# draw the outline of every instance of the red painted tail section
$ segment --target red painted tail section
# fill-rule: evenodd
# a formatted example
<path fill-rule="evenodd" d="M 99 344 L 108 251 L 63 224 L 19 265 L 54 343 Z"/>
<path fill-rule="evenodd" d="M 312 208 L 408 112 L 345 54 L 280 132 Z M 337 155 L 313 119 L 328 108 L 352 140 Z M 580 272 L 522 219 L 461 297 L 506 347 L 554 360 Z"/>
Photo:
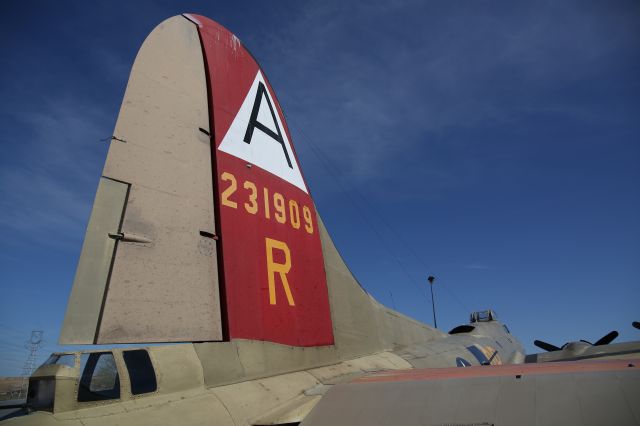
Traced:
<path fill-rule="evenodd" d="M 215 142 L 214 163 L 218 225 L 221 248 L 220 270 L 225 299 L 228 337 L 261 340 L 297 346 L 320 346 L 334 343 L 325 271 L 315 208 L 299 166 L 285 119 L 274 92 L 256 61 L 233 34 L 210 19 L 200 16 L 188 15 L 198 25 L 207 67 L 212 134 Z"/>

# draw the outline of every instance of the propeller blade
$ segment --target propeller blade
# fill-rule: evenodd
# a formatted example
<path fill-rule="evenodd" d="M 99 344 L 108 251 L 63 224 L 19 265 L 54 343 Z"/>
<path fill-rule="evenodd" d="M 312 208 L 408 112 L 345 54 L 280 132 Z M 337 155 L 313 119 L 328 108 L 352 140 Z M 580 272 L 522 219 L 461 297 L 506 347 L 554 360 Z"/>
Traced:
<path fill-rule="evenodd" d="M 594 343 L 594 346 L 606 345 L 612 342 L 612 341 L 618 337 L 619 333 L 616 331 L 611 331 L 611 332 L 604 336 Z"/>
<path fill-rule="evenodd" d="M 557 351 L 561 350 L 561 348 L 546 342 L 538 340 L 534 340 L 534 345 L 540 348 L 549 352 Z"/>

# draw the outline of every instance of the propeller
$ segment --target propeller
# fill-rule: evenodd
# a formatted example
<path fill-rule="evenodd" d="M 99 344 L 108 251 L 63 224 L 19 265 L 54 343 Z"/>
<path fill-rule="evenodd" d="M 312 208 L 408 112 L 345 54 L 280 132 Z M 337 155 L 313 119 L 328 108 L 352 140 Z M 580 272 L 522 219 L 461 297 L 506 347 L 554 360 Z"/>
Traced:
<path fill-rule="evenodd" d="M 549 352 L 557 351 L 561 350 L 561 348 L 546 342 L 538 340 L 534 340 L 534 345 L 540 348 Z"/>
<path fill-rule="evenodd" d="M 580 341 L 593 346 L 597 346 L 606 345 L 610 343 L 618 337 L 619 333 L 614 330 L 602 337 L 593 344 L 585 340 Z M 540 340 L 535 340 L 534 345 L 548 352 L 552 352 L 562 350 L 568 343 L 560 347 L 554 345 Z"/>
<path fill-rule="evenodd" d="M 633 327 L 639 329 L 640 329 L 640 322 L 636 321 L 633 321 L 632 324 Z"/>
<path fill-rule="evenodd" d="M 615 339 L 617 338 L 619 334 L 618 332 L 614 330 L 609 333 L 601 338 L 593 344 L 595 346 L 606 345 L 610 343 Z"/>

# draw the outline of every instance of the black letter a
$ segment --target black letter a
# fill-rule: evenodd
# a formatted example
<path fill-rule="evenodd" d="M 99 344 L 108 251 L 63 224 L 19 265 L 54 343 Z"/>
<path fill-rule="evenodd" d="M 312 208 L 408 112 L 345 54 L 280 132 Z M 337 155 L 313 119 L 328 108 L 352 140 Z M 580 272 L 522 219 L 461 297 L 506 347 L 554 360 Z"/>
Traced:
<path fill-rule="evenodd" d="M 282 147 L 288 166 L 293 169 L 292 164 L 283 139 L 270 99 L 265 87 L 261 81 L 259 83 L 251 115 L 243 141 L 250 145 L 254 129 L 257 128 L 278 142 Z M 258 115 L 261 103 L 261 99 L 263 94 L 267 102 L 277 133 L 275 133 L 257 120 Z"/>

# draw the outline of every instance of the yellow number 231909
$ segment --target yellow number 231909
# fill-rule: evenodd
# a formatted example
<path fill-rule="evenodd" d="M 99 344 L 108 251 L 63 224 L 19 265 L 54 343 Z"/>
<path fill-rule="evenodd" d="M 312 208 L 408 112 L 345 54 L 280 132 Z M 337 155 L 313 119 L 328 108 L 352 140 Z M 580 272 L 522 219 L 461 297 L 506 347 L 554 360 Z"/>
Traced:
<path fill-rule="evenodd" d="M 307 233 L 313 234 L 314 230 L 312 214 L 308 206 L 304 205 L 300 208 L 296 200 L 291 199 L 286 201 L 282 194 L 275 192 L 271 195 L 267 187 L 262 188 L 262 201 L 258 203 L 258 189 L 255 183 L 247 180 L 243 182 L 242 186 L 243 190 L 237 196 L 236 200 L 232 199 L 235 193 L 238 192 L 238 183 L 235 176 L 228 172 L 223 172 L 220 177 L 222 182 L 228 182 L 228 186 L 224 188 L 221 194 L 221 205 L 238 210 L 238 203 L 242 203 L 242 207 L 248 213 L 254 215 L 258 214 L 260 210 L 260 204 L 262 204 L 262 213 L 266 219 L 274 219 L 281 224 L 288 224 L 295 229 L 300 229 L 302 223 Z"/>

